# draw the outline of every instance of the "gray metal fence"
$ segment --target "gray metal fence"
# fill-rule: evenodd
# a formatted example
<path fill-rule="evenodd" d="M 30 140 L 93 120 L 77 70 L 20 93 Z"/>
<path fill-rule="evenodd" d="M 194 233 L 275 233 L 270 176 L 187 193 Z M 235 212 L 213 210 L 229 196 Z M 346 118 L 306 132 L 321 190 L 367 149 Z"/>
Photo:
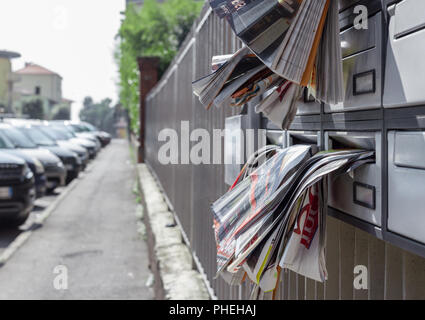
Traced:
<path fill-rule="evenodd" d="M 160 81 L 147 97 L 145 140 L 145 159 L 156 175 L 174 211 L 194 255 L 194 259 L 216 297 L 220 299 L 245 299 L 249 297 L 250 285 L 246 283 L 240 287 L 229 287 L 221 278 L 215 279 L 216 267 L 216 248 L 213 234 L 210 204 L 223 194 L 228 188 L 224 183 L 224 165 L 204 164 L 199 165 L 185 164 L 162 165 L 158 160 L 158 152 L 163 142 L 158 142 L 158 133 L 165 128 L 175 129 L 181 137 L 187 134 L 185 129 L 181 130 L 181 123 L 187 121 L 189 131 L 200 127 L 210 132 L 214 129 L 223 129 L 225 117 L 238 113 L 239 109 L 222 109 L 206 110 L 192 94 L 191 81 L 209 73 L 212 55 L 232 53 L 241 46 L 226 23 L 219 20 L 206 5 L 175 59 Z M 385 299 L 425 298 L 425 260 L 377 239 L 372 236 L 341 221 L 328 217 L 326 254 L 329 279 L 325 284 L 317 283 L 291 272 L 283 272 L 281 285 L 278 296 L 279 299 Z M 353 288 L 354 266 L 360 264 L 368 267 L 368 290 L 357 290 Z M 179 150 L 180 157 L 186 152 Z"/>
<path fill-rule="evenodd" d="M 201 14 L 201 18 L 197 21 L 182 48 L 172 64 L 160 81 L 147 98 L 146 121 L 146 160 L 156 173 L 172 206 L 178 217 L 193 251 L 198 259 L 217 297 L 224 298 L 238 298 L 238 292 L 231 290 L 220 279 L 214 280 L 216 268 L 215 258 L 215 243 L 212 230 L 212 218 L 209 208 L 209 204 L 225 192 L 224 177 L 224 168 L 220 165 L 190 165 L 186 164 L 162 165 L 158 162 L 157 155 L 161 144 L 158 140 L 158 133 L 165 128 L 171 128 L 176 130 L 180 137 L 186 133 L 181 130 L 182 122 L 187 121 L 189 125 L 188 129 L 202 128 L 211 132 L 213 128 L 223 128 L 224 120 L 226 116 L 230 115 L 229 110 L 206 110 L 192 94 L 191 84 L 192 80 L 201 77 L 209 72 L 212 55 L 226 54 L 238 49 L 241 45 L 231 32 L 230 28 L 220 22 L 216 16 L 205 6 Z M 186 154 L 180 150 L 180 156 Z"/>

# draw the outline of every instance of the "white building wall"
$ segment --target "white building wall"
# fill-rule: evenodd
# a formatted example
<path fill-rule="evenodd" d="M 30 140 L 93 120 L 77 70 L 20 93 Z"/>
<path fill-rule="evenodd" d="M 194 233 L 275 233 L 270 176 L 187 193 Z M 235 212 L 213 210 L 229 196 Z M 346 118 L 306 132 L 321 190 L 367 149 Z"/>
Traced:
<path fill-rule="evenodd" d="M 17 82 L 15 86 L 15 90 L 21 92 L 25 94 L 35 95 L 36 91 L 36 87 L 40 87 L 41 90 L 40 95 L 41 96 L 48 99 L 58 103 L 62 100 L 61 84 L 62 80 L 60 76 L 56 75 L 42 75 L 24 74 L 20 74 L 21 81 Z"/>

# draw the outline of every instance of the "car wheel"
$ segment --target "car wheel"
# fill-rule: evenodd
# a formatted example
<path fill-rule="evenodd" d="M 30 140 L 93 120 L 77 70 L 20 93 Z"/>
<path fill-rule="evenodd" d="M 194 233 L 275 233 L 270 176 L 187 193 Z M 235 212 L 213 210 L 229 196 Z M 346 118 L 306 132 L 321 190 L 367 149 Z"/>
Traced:
<path fill-rule="evenodd" d="M 50 194 L 53 193 L 56 188 L 57 187 L 51 187 L 46 189 L 46 194 Z"/>
<path fill-rule="evenodd" d="M 8 222 L 9 225 L 14 227 L 18 227 L 23 224 L 24 224 L 28 217 L 29 217 L 30 211 L 27 212 L 23 214 L 20 214 L 20 215 L 13 219 Z"/>
<path fill-rule="evenodd" d="M 73 180 L 76 178 L 78 178 L 79 172 L 77 171 L 72 171 L 74 172 L 69 172 L 66 178 L 66 185 L 67 185 Z"/>

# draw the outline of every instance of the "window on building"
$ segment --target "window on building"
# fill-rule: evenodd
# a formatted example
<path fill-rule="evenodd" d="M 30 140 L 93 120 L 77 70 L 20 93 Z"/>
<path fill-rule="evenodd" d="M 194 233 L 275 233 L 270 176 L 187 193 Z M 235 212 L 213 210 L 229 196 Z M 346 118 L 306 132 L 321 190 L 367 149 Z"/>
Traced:
<path fill-rule="evenodd" d="M 41 87 L 37 86 L 35 88 L 35 95 L 40 95 L 41 93 Z"/>

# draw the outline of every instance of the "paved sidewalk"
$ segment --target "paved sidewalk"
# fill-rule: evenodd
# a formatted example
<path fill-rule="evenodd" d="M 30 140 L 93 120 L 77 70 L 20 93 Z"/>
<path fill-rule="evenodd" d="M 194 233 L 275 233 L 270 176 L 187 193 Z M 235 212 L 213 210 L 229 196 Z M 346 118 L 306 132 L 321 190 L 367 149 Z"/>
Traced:
<path fill-rule="evenodd" d="M 135 179 L 134 169 L 130 161 L 128 146 L 125 140 L 116 140 L 102 152 L 94 162 L 94 166 L 49 217 L 41 229 L 34 232 L 31 237 L 0 270 L 0 299 L 153 299 L 153 292 L 144 285 L 149 276 L 147 246 L 137 233 L 136 202 L 132 190 Z M 53 269 L 59 265 L 65 265 L 68 271 L 68 290 L 56 290 L 53 285 L 56 275 Z"/>

